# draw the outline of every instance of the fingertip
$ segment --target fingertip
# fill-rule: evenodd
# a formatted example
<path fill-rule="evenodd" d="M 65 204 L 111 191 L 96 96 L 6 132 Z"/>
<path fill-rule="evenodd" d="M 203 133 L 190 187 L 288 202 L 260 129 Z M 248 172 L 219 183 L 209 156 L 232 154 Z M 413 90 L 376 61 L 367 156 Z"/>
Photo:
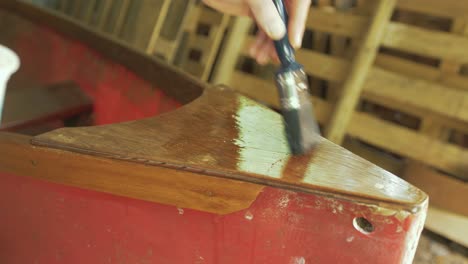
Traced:
<path fill-rule="evenodd" d="M 274 40 L 278 40 L 282 38 L 286 33 L 286 28 L 283 22 L 280 20 L 281 21 L 276 21 L 266 26 L 266 32 L 269 37 Z"/>
<path fill-rule="evenodd" d="M 284 22 L 278 12 L 272 0 L 247 0 L 246 2 L 248 3 L 257 23 L 265 32 L 269 38 L 274 40 L 278 40 L 285 36 L 287 30 Z"/>
<path fill-rule="evenodd" d="M 295 34 L 297 35 L 293 36 L 293 40 L 290 42 L 294 43 L 292 44 L 295 49 L 299 49 L 302 45 L 302 40 L 303 38 L 301 34 Z"/>
<path fill-rule="evenodd" d="M 290 20 L 288 26 L 289 31 L 290 35 L 290 41 L 292 46 L 296 49 L 301 47 L 304 33 L 306 26 L 309 10 L 311 4 L 311 0 L 291 0 L 289 9 L 290 11 Z"/>
<path fill-rule="evenodd" d="M 303 36 L 304 32 L 305 29 L 303 25 L 297 24 L 292 22 L 288 25 L 289 29 L 289 40 L 293 48 L 297 49 L 301 47 L 302 45 Z"/>

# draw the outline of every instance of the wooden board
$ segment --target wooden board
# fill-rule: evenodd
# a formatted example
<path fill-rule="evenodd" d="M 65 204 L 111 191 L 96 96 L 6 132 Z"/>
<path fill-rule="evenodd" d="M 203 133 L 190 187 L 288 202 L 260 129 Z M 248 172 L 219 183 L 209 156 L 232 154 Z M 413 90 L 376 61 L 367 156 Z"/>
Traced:
<path fill-rule="evenodd" d="M 246 208 L 253 202 L 261 190 L 262 186 L 243 182 L 213 177 L 207 177 L 191 172 L 171 169 L 158 166 L 149 166 L 132 162 L 120 161 L 77 154 L 70 152 L 30 146 L 30 137 L 2 132 L 0 136 L 0 144 L 2 151 L 6 151 L 10 155 L 0 155 L 0 167 L 3 172 L 11 173 L 21 176 L 28 176 L 62 184 L 149 201 L 220 214 L 226 214 Z"/>
<path fill-rule="evenodd" d="M 412 165 L 405 172 L 406 177 L 403 178 L 424 191 L 429 195 L 431 204 L 445 210 L 466 216 L 468 216 L 468 207 L 466 203 L 468 200 L 468 184 L 462 181 L 443 174 L 422 165 Z"/>
<path fill-rule="evenodd" d="M 202 97 L 178 110 L 161 116 L 137 121 L 105 126 L 80 128 L 66 128 L 34 137 L 32 142 L 36 145 L 104 157 L 184 170 L 255 183 L 285 188 L 304 192 L 317 193 L 370 203 L 387 204 L 391 207 L 418 208 L 426 198 L 424 194 L 395 176 L 354 155 L 350 152 L 317 136 L 316 140 L 320 142 L 312 152 L 304 156 L 291 157 L 282 128 L 281 117 L 272 111 L 258 105 L 244 97 L 239 96 L 223 87 L 206 90 Z"/>
<path fill-rule="evenodd" d="M 464 1 L 454 0 L 447 0 L 443 1 L 435 0 L 398 0 L 398 7 L 402 9 L 418 12 L 425 13 L 437 16 L 450 17 L 465 17 L 468 10 L 468 3 Z"/>
<path fill-rule="evenodd" d="M 450 239 L 468 248 L 468 217 L 452 213 L 448 211 L 440 209 L 436 207 L 429 207 L 426 223 L 424 227 L 432 231 Z"/>
<path fill-rule="evenodd" d="M 431 204 L 458 214 L 468 215 L 468 208 L 464 202 L 468 199 L 468 186 L 464 182 L 415 162 L 408 162 L 405 172 L 412 183 L 428 192 L 431 197 Z M 423 118 L 419 129 L 420 133 L 424 134 L 442 141 L 448 141 L 451 129 L 442 125 L 435 119 L 429 116 Z M 461 64 L 449 59 L 440 61 L 439 66 L 440 77 L 447 76 L 456 76 L 460 72 Z M 451 28 L 452 33 L 463 35 L 461 34 L 465 33 L 465 19 L 458 19 L 453 21 Z M 431 146 L 428 146 L 428 152 L 431 152 Z"/>

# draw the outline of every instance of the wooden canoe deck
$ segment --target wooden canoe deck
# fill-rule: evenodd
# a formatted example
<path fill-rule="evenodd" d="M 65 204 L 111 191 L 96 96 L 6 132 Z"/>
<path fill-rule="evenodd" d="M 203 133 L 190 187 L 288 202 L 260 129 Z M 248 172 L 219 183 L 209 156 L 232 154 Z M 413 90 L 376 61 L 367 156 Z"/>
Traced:
<path fill-rule="evenodd" d="M 292 156 L 289 152 L 285 138 L 281 116 L 224 87 L 206 88 L 204 95 L 180 109 L 157 117 L 123 123 L 92 127 L 72 128 L 59 129 L 33 138 L 32 143 L 43 147 L 54 148 L 94 156 L 110 158 L 208 175 L 315 194 L 319 193 L 350 200 L 414 211 L 419 211 L 419 207 L 425 203 L 426 195 L 408 183 L 344 149 L 322 138 L 319 145 L 311 152 L 302 156 Z M 118 179 L 108 178 L 115 183 Z"/>

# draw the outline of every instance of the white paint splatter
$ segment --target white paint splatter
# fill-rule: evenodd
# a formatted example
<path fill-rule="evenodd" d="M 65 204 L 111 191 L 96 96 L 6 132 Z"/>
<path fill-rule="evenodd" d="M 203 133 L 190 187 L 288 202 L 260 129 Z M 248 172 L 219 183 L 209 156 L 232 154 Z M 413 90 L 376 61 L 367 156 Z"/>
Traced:
<path fill-rule="evenodd" d="M 353 241 L 354 240 L 354 236 L 351 236 L 349 237 L 345 240 L 349 243 Z"/>
<path fill-rule="evenodd" d="M 205 263 L 205 259 L 202 257 L 198 251 L 197 249 L 196 255 L 196 259 L 194 263 L 197 264 L 201 264 Z"/>
<path fill-rule="evenodd" d="M 248 211 L 248 212 L 245 213 L 245 219 L 249 220 L 250 222 L 254 217 L 252 213 Z"/>
<path fill-rule="evenodd" d="M 318 200 L 316 200 L 315 203 L 315 209 L 322 209 L 322 201 Z"/>
<path fill-rule="evenodd" d="M 179 215 L 183 215 L 184 213 L 184 209 L 180 208 L 177 208 Z"/>
<path fill-rule="evenodd" d="M 338 206 L 338 210 L 341 214 L 343 211 L 343 206 L 344 205 L 340 204 Z"/>
<path fill-rule="evenodd" d="M 397 218 L 400 222 L 404 222 L 406 219 L 410 214 L 409 212 L 402 210 L 401 211 L 397 211 L 399 212 L 395 214 L 395 218 Z"/>
<path fill-rule="evenodd" d="M 292 264 L 306 264 L 306 261 L 304 257 L 300 256 L 298 257 L 293 257 L 290 262 Z"/>
<path fill-rule="evenodd" d="M 397 233 L 401 233 L 403 231 L 403 227 L 400 225 L 398 225 L 396 231 Z"/>
<path fill-rule="evenodd" d="M 251 100 L 244 97 L 240 97 L 239 102 L 239 109 L 235 117 L 239 132 L 239 136 L 234 143 L 241 148 L 239 152 L 240 156 L 238 165 L 238 169 L 247 172 L 265 175 L 276 178 L 280 178 L 290 153 L 286 138 L 284 132 L 281 116 L 274 112 L 260 106 Z M 282 128 L 280 129 L 271 129 L 273 128 Z"/>
<path fill-rule="evenodd" d="M 325 198 L 325 199 L 327 203 L 328 208 L 330 208 L 334 214 L 341 213 L 339 214 L 343 213 L 344 208 L 342 204 L 337 200 L 330 198 Z"/>
<path fill-rule="evenodd" d="M 386 224 L 393 224 L 393 222 L 391 218 L 385 218 L 384 221 Z"/>
<path fill-rule="evenodd" d="M 209 154 L 206 154 L 202 156 L 201 159 L 204 163 L 212 163 L 216 161 L 216 160 L 213 156 Z"/>
<path fill-rule="evenodd" d="M 278 206 L 281 208 L 286 208 L 288 205 L 290 200 L 288 195 L 284 195 L 286 196 L 282 196 L 279 201 Z"/>

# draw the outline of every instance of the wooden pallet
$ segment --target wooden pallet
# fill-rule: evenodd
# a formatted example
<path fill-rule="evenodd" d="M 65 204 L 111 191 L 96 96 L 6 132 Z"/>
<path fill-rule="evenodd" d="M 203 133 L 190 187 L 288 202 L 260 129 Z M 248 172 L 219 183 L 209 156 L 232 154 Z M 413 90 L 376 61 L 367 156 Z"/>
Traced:
<path fill-rule="evenodd" d="M 69 16 L 86 25 L 125 41 L 145 52 L 156 56 L 203 80 L 207 80 L 210 74 L 224 34 L 230 20 L 230 16 L 218 13 L 195 0 L 176 0 L 172 1 L 168 0 L 159 1 L 147 0 L 138 1 L 122 0 L 90 0 L 82 1 L 60 0 L 54 5 L 48 5 L 47 7 L 56 10 Z"/>

